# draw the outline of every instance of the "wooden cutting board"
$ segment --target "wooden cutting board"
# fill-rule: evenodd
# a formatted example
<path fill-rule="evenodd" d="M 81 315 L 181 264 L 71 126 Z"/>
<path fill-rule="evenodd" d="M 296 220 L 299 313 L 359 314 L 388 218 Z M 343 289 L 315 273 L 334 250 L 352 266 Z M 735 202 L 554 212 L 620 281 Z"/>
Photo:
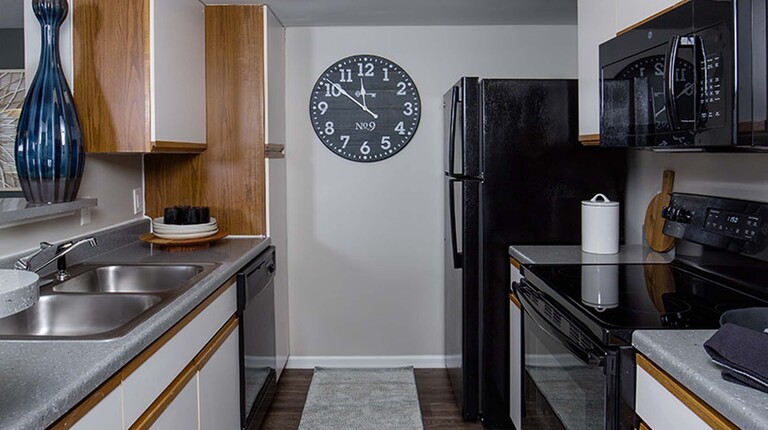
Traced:
<path fill-rule="evenodd" d="M 662 208 L 669 206 L 674 179 L 674 172 L 670 170 L 666 170 L 663 174 L 662 188 L 661 192 L 652 198 L 648 205 L 645 216 L 644 229 L 645 238 L 652 250 L 659 252 L 666 252 L 672 249 L 675 244 L 675 238 L 664 234 L 663 229 L 665 219 L 661 217 Z"/>

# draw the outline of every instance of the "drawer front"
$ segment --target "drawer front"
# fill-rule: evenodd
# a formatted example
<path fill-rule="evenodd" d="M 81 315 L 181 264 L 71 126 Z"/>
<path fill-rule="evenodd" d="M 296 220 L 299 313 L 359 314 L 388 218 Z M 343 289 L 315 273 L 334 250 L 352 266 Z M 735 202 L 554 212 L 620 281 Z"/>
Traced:
<path fill-rule="evenodd" d="M 711 429 L 704 421 L 641 367 L 637 366 L 636 387 L 636 412 L 647 425 L 654 430 L 677 430 L 684 429 L 688 430 Z"/>
<path fill-rule="evenodd" d="M 150 427 L 151 430 L 177 430 L 186 429 L 193 430 L 198 428 L 198 399 L 197 378 L 193 377 L 179 393 L 158 418 Z"/>
<path fill-rule="evenodd" d="M 120 385 L 113 390 L 71 427 L 72 430 L 122 430 L 122 391 Z"/>
<path fill-rule="evenodd" d="M 232 285 L 227 290 L 134 371 L 124 379 L 122 384 L 123 394 L 123 407 L 125 427 L 130 427 L 188 364 L 236 311 L 236 286 Z"/>

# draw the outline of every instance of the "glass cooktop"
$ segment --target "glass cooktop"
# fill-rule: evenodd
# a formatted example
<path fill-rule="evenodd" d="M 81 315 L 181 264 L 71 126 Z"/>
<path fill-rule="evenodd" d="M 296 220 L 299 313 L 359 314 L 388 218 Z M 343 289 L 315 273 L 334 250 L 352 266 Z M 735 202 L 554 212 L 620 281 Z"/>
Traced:
<path fill-rule="evenodd" d="M 725 310 L 757 306 L 768 306 L 768 302 L 722 284 L 714 282 L 673 264 L 623 265 L 541 265 L 525 267 L 526 279 L 532 282 L 534 287 L 549 297 L 565 311 L 605 342 L 614 343 L 618 339 L 625 342 L 631 342 L 631 333 L 636 329 L 710 329 L 719 327 L 719 317 Z"/>

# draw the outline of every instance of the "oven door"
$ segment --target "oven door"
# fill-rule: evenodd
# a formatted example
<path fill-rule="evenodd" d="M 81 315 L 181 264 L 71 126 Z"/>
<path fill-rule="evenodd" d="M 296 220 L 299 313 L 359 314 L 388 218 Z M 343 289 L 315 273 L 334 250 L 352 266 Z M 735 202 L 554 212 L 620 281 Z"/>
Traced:
<path fill-rule="evenodd" d="M 523 279 L 517 288 L 523 307 L 523 363 L 523 390 L 524 394 L 523 429 L 536 429 L 543 428 L 577 430 L 612 429 L 619 428 L 616 366 L 618 353 L 610 349 L 604 349 L 593 341 L 570 316 L 560 311 L 555 303 L 533 285 Z"/>

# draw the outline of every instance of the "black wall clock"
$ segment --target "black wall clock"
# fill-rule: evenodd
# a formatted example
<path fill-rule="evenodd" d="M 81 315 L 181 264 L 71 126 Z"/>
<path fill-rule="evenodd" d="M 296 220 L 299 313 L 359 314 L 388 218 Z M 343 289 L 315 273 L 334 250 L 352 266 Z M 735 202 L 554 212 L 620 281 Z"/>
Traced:
<path fill-rule="evenodd" d="M 312 124 L 315 132 L 325 146 L 335 154 L 349 160 L 360 162 L 371 162 L 383 160 L 396 154 L 406 146 L 415 134 L 421 115 L 420 97 L 415 84 L 402 67 L 387 59 L 373 55 L 355 55 L 337 61 L 321 74 L 312 90 L 309 111 Z"/>

